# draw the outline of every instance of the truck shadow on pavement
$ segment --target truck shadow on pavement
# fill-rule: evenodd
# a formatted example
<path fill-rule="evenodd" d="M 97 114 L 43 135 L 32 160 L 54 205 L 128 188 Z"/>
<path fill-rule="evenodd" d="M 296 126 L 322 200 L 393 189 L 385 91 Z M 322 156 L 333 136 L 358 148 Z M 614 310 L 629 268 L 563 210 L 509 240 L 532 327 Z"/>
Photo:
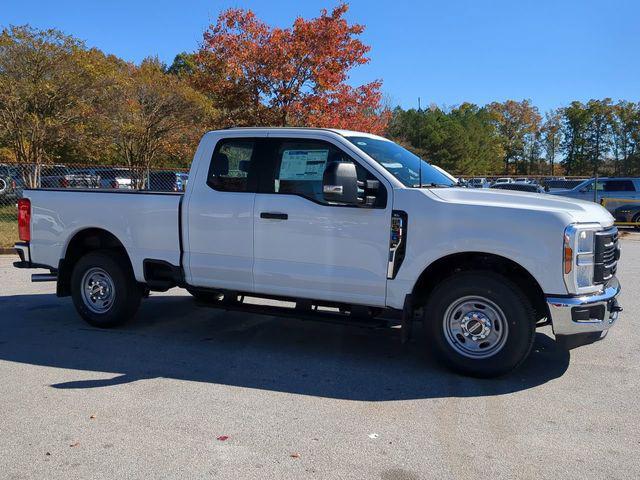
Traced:
<path fill-rule="evenodd" d="M 331 398 L 366 401 L 384 401 L 429 398 L 499 395 L 533 388 L 561 376 L 567 370 L 570 355 L 546 335 L 539 332 L 529 360 L 515 373 L 500 379 L 482 380 L 467 378 L 451 373 L 425 354 L 418 340 L 406 345 L 400 345 L 398 332 L 256 315 L 195 306 L 191 296 L 153 296 L 144 302 L 135 321 L 120 329 L 103 330 L 90 327 L 78 317 L 69 298 L 59 299 L 49 294 L 0 296 L 0 360 L 82 371 L 78 380 L 52 384 L 52 388 L 65 389 L 102 388 L 152 378 L 168 378 Z"/>

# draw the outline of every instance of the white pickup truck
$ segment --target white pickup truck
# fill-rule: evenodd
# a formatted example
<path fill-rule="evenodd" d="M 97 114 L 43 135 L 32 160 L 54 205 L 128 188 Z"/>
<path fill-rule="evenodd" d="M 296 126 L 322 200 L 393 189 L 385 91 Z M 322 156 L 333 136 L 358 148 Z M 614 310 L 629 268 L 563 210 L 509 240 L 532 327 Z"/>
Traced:
<path fill-rule="evenodd" d="M 518 367 L 531 351 L 536 327 L 551 323 L 555 336 L 578 345 L 604 336 L 621 309 L 615 299 L 621 289 L 615 276 L 619 256 L 618 235 L 612 216 L 598 204 L 555 196 L 496 190 L 458 188 L 449 177 L 390 140 L 363 133 L 326 129 L 237 128 L 206 133 L 195 153 L 185 194 L 88 190 L 25 190 L 19 205 L 19 268 L 48 268 L 51 273 L 34 275 L 32 280 L 56 280 L 58 296 L 72 296 L 77 311 L 88 323 L 100 327 L 119 325 L 133 317 L 146 293 L 182 286 L 203 303 L 225 308 L 256 309 L 247 296 L 287 300 L 294 316 L 336 316 L 348 321 L 375 321 L 379 318 L 395 319 L 407 338 L 414 320 L 422 323 L 422 335 L 432 349 L 453 369 L 474 376 L 497 376 Z M 273 314 L 268 306 L 258 311 Z"/>

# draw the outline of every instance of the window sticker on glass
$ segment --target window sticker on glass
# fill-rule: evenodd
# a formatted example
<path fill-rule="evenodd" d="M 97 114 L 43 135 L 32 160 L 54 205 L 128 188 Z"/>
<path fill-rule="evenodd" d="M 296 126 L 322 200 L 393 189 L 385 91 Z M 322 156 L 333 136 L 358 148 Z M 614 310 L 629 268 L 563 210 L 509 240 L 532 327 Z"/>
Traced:
<path fill-rule="evenodd" d="M 283 152 L 279 176 L 279 180 L 322 180 L 322 178 L 328 157 L 328 149 L 322 150 L 286 150 Z"/>

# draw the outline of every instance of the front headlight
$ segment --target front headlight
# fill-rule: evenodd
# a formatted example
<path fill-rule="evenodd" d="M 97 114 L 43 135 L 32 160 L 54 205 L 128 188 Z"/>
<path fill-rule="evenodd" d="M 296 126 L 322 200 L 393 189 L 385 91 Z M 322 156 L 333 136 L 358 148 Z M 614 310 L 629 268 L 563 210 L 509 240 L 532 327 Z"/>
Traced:
<path fill-rule="evenodd" d="M 566 286 L 569 292 L 575 294 L 581 294 L 592 293 L 599 290 L 600 286 L 594 284 L 595 244 L 595 232 L 603 228 L 598 224 L 579 224 L 567 226 L 564 233 L 563 268 L 564 278 Z"/>

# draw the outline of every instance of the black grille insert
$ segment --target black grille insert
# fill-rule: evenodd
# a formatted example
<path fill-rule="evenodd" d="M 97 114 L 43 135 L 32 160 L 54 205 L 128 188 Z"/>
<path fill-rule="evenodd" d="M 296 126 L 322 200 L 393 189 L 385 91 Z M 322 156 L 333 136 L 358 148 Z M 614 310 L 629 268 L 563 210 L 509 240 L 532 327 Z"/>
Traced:
<path fill-rule="evenodd" d="M 620 252 L 618 246 L 618 229 L 614 227 L 604 231 L 596 232 L 595 236 L 594 281 L 595 284 L 601 284 L 605 283 L 615 275 L 617 267 L 617 262 L 620 256 Z"/>

